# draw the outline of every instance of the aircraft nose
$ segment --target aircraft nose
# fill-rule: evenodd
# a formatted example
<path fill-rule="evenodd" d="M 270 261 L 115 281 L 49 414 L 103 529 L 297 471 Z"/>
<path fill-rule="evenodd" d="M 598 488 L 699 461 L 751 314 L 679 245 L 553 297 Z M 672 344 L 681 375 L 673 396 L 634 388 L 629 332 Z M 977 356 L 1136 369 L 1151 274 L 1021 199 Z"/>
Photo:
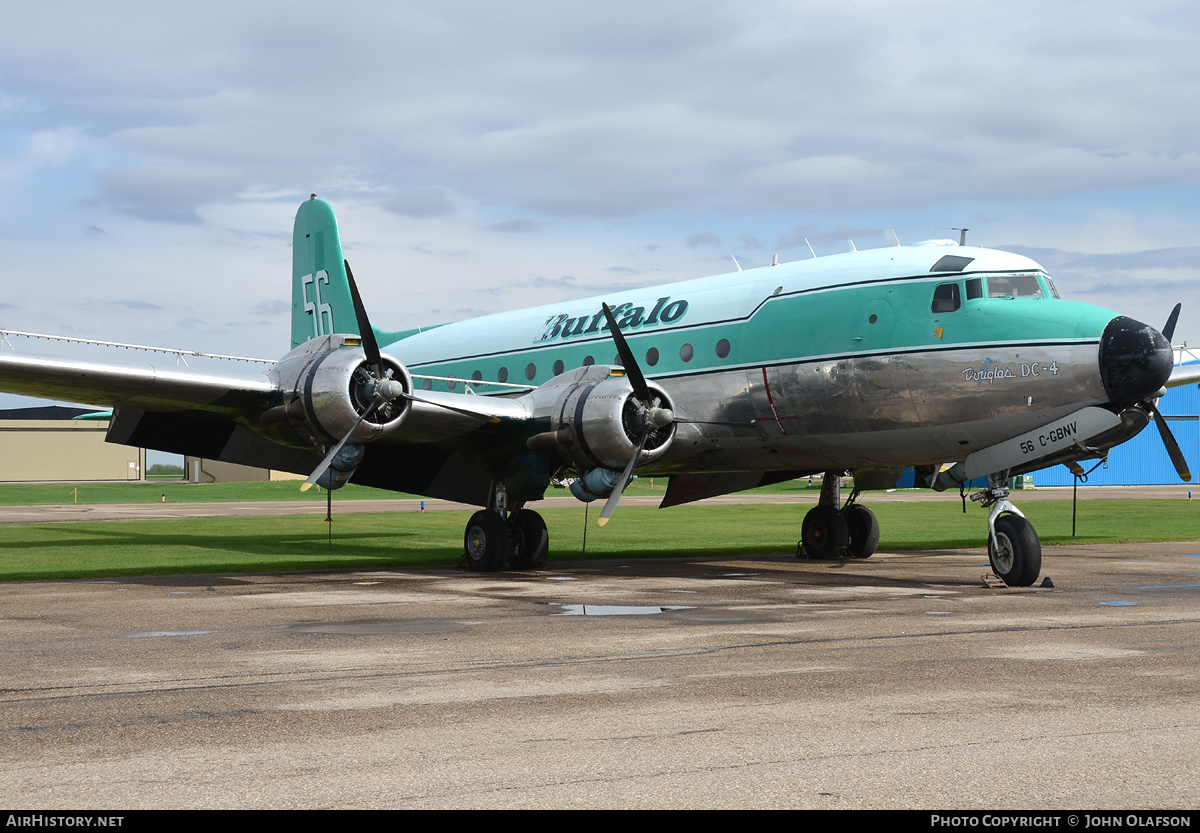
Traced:
<path fill-rule="evenodd" d="M 1104 389 L 1112 402 L 1133 402 L 1153 396 L 1169 380 L 1174 362 L 1170 342 L 1155 328 L 1125 316 L 1119 316 L 1112 319 L 1105 328 L 1100 342 L 1098 363 Z"/>

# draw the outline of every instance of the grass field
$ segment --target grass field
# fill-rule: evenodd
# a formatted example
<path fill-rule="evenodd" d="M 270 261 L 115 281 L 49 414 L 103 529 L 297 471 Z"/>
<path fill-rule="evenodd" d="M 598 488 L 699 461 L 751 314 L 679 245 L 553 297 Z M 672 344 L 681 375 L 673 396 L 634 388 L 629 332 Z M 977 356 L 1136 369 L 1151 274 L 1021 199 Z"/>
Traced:
<path fill-rule="evenodd" d="M 0 484 L 0 506 L 31 505 L 66 505 L 75 503 L 82 505 L 157 503 L 165 496 L 169 502 L 309 501 L 325 505 L 325 494 L 317 488 L 302 494 L 299 481 L 190 484 L 176 480 L 159 481 L 148 482 L 63 484 L 57 483 Z M 337 491 L 335 501 L 375 499 L 418 498 L 419 496 L 350 484 Z M 629 487 L 627 494 L 664 494 L 667 480 L 661 477 L 655 481 L 638 478 Z M 772 485 L 756 491 L 776 493 L 808 492 L 807 480 Z M 552 490 L 548 493 L 567 495 L 566 491 Z M 812 494 L 818 493 L 820 488 L 812 488 Z"/>
<path fill-rule="evenodd" d="M 344 502 L 334 516 L 332 552 L 328 549 L 323 497 L 314 501 L 312 514 L 296 516 L 4 525 L 0 554 L 0 581 L 129 575 L 269 571 L 338 568 L 379 568 L 422 565 L 456 565 L 461 557 L 466 511 L 356 515 Z M 740 554 L 794 552 L 805 506 L 749 504 L 728 506 L 686 506 L 669 509 L 623 506 L 603 530 L 595 525 L 599 507 L 589 513 L 587 558 L 692 557 Z M 1071 502 L 1066 500 L 1030 502 L 1022 507 L 1046 544 L 1200 540 L 1200 502 L 1169 500 L 1105 500 L 1079 503 L 1078 537 L 1071 538 Z M 973 505 L 964 516 L 956 499 L 873 505 L 881 522 L 881 550 L 975 548 L 983 554 L 987 513 Z M 551 560 L 577 560 L 582 553 L 584 510 L 580 508 L 543 510 L 550 531 Z M 293 499 L 299 494 L 293 483 L 282 499 Z M 365 497 L 395 494 L 364 489 Z M 233 486 L 275 486 L 280 484 L 223 484 Z"/>

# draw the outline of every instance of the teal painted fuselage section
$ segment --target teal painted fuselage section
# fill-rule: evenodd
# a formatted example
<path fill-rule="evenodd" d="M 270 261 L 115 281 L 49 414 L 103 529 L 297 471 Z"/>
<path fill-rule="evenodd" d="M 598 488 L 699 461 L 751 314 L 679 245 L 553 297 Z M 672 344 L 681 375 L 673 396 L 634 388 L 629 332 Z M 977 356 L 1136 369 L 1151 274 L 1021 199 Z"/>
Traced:
<path fill-rule="evenodd" d="M 483 395 L 515 391 L 483 384 L 494 381 L 535 387 L 566 371 L 590 364 L 617 364 L 616 349 L 598 311 L 607 301 L 646 376 L 664 386 L 678 415 L 690 420 L 738 425 L 681 424 L 673 448 L 644 471 L 818 470 L 845 465 L 894 465 L 953 460 L 1080 406 L 1106 401 L 1097 365 L 1098 342 L 1114 312 L 1058 298 L 1040 266 L 1025 257 L 987 249 L 926 245 L 857 252 L 472 319 L 396 340 L 385 348 L 401 360 L 427 389 L 462 391 L 466 382 Z M 963 272 L 930 271 L 948 253 L 970 263 Z M 988 297 L 1010 283 L 1023 283 L 1025 295 Z"/>

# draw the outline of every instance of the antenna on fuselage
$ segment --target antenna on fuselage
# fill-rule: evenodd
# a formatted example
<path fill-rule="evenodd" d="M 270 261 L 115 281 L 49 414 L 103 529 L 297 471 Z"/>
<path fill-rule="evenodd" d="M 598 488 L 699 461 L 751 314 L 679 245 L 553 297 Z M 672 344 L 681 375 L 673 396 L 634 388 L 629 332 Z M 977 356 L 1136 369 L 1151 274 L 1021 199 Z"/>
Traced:
<path fill-rule="evenodd" d="M 848 239 L 849 246 L 849 250 L 852 252 L 857 252 L 858 250 L 856 248 L 852 239 L 850 239 L 849 241 Z"/>
<path fill-rule="evenodd" d="M 894 229 L 890 228 L 884 228 L 883 233 L 888 247 L 900 247 L 900 243 L 897 235 Z"/>
<path fill-rule="evenodd" d="M 777 253 L 773 255 L 772 267 L 773 266 L 778 266 L 779 264 L 778 254 Z"/>
<path fill-rule="evenodd" d="M 804 238 L 805 242 L 809 249 L 814 259 L 818 258 L 817 257 L 808 239 Z"/>
<path fill-rule="evenodd" d="M 736 265 L 739 272 L 743 270 L 740 264 L 735 256 L 731 254 L 731 257 Z"/>

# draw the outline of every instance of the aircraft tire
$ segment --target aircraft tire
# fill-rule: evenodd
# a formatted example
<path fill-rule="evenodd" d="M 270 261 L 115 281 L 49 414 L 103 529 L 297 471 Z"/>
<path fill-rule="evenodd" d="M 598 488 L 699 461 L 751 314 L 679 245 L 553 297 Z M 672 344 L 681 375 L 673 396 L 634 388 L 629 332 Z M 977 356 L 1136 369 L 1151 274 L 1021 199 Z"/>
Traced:
<path fill-rule="evenodd" d="M 1029 586 L 1038 578 L 1041 568 L 1041 552 L 1040 541 L 1033 527 L 1026 519 L 1014 514 L 1005 514 L 995 521 L 995 531 L 1000 550 L 989 540 L 988 553 L 993 572 L 1009 586 Z"/>
<path fill-rule="evenodd" d="M 516 570 L 527 570 L 533 565 L 546 560 L 548 552 L 548 531 L 543 518 L 534 510 L 520 509 L 510 521 L 510 545 L 508 559 L 509 566 Z"/>
<path fill-rule="evenodd" d="M 495 512 L 488 510 L 482 510 L 473 514 L 467 524 L 464 539 L 464 559 L 468 568 L 473 571 L 487 572 L 501 570 L 507 558 L 509 536 L 505 521 Z"/>
<path fill-rule="evenodd" d="M 880 528 L 878 520 L 874 513 L 868 508 L 856 503 L 851 505 L 843 512 L 848 528 L 848 535 L 847 554 L 853 558 L 868 558 L 875 552 L 878 546 L 880 537 Z"/>
<path fill-rule="evenodd" d="M 846 519 L 835 506 L 817 506 L 810 510 L 805 516 L 802 526 L 801 542 L 806 555 L 812 558 L 836 558 L 841 556 L 848 544 L 849 532 Z"/>

